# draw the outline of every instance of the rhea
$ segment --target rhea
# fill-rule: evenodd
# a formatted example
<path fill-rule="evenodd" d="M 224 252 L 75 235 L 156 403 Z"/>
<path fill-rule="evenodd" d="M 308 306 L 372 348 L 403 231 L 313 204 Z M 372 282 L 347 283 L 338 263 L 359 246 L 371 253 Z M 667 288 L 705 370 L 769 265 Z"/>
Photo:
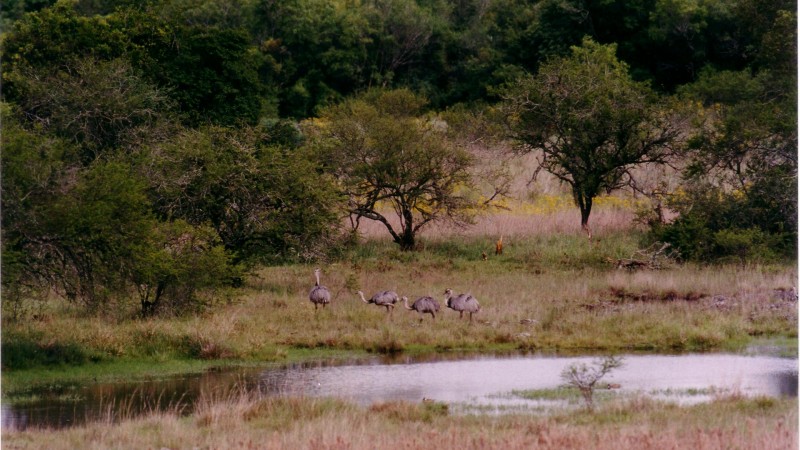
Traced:
<path fill-rule="evenodd" d="M 406 309 L 415 311 L 421 314 L 420 321 L 421 323 L 425 314 L 431 314 L 431 315 L 435 323 L 435 313 L 440 310 L 440 306 L 436 300 L 429 296 L 425 296 L 418 298 L 410 307 L 408 304 L 408 298 L 405 296 L 401 297 Z"/>
<path fill-rule="evenodd" d="M 372 296 L 369 300 L 366 299 L 363 292 L 359 290 L 357 293 L 360 297 L 362 301 L 368 304 L 374 304 L 378 306 L 382 306 L 386 308 L 387 313 L 391 314 L 395 305 L 399 300 L 398 294 L 395 292 L 390 290 L 378 292 Z"/>
<path fill-rule="evenodd" d="M 315 286 L 310 290 L 309 297 L 310 301 L 315 305 L 315 312 L 320 304 L 324 307 L 330 303 L 331 296 L 328 288 L 320 284 L 320 277 L 321 269 L 317 268 L 314 272 L 316 280 Z"/>
<path fill-rule="evenodd" d="M 463 318 L 464 312 L 468 312 L 470 321 L 472 323 L 472 315 L 480 311 L 480 305 L 475 297 L 470 294 L 461 294 L 454 297 L 452 290 L 448 288 L 445 292 L 446 299 L 445 304 L 449 308 L 460 313 L 460 318 Z"/>

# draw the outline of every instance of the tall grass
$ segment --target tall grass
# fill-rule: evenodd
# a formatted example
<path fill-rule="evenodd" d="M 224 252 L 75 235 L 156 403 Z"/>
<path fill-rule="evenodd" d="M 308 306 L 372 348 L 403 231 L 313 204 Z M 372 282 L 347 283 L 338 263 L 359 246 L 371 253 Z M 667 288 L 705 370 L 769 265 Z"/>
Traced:
<path fill-rule="evenodd" d="M 50 359 L 26 361 L 59 371 L 71 364 L 95 364 L 117 360 L 169 362 L 174 361 L 278 361 L 294 355 L 325 354 L 332 352 L 376 352 L 464 350 L 475 351 L 516 350 L 603 351 L 635 350 L 670 351 L 729 349 L 740 347 L 755 337 L 797 338 L 797 300 L 779 289 L 796 289 L 796 266 L 675 266 L 666 270 L 629 272 L 615 269 L 607 260 L 628 256 L 638 247 L 638 236 L 630 233 L 609 235 L 590 244 L 581 236 L 544 236 L 509 242 L 503 256 L 480 257 L 484 239 L 430 241 L 420 252 L 400 252 L 388 241 L 367 241 L 341 261 L 322 266 L 322 282 L 332 291 L 332 305 L 316 312 L 307 295 L 314 282 L 313 266 L 297 265 L 264 268 L 253 274 L 236 300 L 194 317 L 120 321 L 112 324 L 101 318 L 52 312 L 30 321 L 7 321 L 3 323 L 4 374 L 14 385 L 16 372 L 27 367 L 24 358 L 9 359 L 8 355 L 40 349 L 51 351 Z M 398 305 L 390 316 L 382 308 L 364 304 L 355 293 L 358 289 L 368 293 L 391 288 L 412 300 L 427 294 L 439 299 L 442 308 L 435 323 Z M 475 294 L 482 307 L 472 325 L 444 307 L 444 289 Z"/>
<path fill-rule="evenodd" d="M 567 194 L 541 196 L 531 201 L 508 200 L 500 204 L 503 208 L 475 216 L 475 224 L 465 227 L 458 227 L 445 222 L 436 222 L 423 228 L 419 235 L 422 239 L 434 240 L 482 237 L 497 239 L 501 236 L 516 240 L 531 236 L 566 235 L 583 235 L 580 223 L 580 212 Z M 635 228 L 636 209 L 643 207 L 643 201 L 615 196 L 599 197 L 590 219 L 590 224 L 595 235 L 602 236 Z M 367 219 L 362 219 L 358 228 L 360 235 L 366 239 L 390 239 L 386 226 L 380 222 Z M 385 215 L 396 231 L 399 227 L 399 219 L 389 211 Z"/>
<path fill-rule="evenodd" d="M 332 399 L 282 398 L 262 398 L 250 395 L 211 399 L 186 419 L 174 411 L 153 413 L 148 416 L 115 424 L 95 423 L 64 430 L 3 431 L 4 445 L 17 449 L 36 448 L 60 449 L 69 448 L 343 448 L 350 449 L 398 448 L 436 449 L 441 448 L 647 449 L 680 448 L 705 449 L 733 448 L 784 449 L 798 447 L 796 400 L 722 398 L 708 404 L 684 407 L 641 398 L 615 402 L 603 402 L 593 413 L 572 411 L 546 416 L 515 414 L 496 416 L 452 416 L 440 404 L 392 402 L 363 407 Z"/>

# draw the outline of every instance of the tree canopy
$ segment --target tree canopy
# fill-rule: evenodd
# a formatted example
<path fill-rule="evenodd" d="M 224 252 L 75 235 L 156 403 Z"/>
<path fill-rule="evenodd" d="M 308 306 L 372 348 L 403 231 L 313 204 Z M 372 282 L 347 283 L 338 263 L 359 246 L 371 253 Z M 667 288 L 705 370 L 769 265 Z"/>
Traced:
<path fill-rule="evenodd" d="M 594 198 L 603 192 L 619 188 L 630 183 L 630 169 L 636 164 L 664 162 L 679 131 L 675 124 L 670 123 L 668 113 L 655 104 L 653 92 L 643 83 L 632 80 L 625 64 L 616 59 L 615 46 L 598 44 L 587 38 L 580 47 L 573 47 L 571 56 L 553 59 L 544 64 L 536 76 L 526 76 L 509 86 L 505 94 L 505 105 L 510 133 L 519 144 L 520 151 L 540 151 L 540 166 L 570 186 L 575 202 L 581 210 L 581 225 L 591 238 L 589 220 Z"/>
<path fill-rule="evenodd" d="M 204 290 L 237 283 L 243 271 L 257 264 L 326 258 L 341 244 L 346 217 L 377 219 L 402 249 L 413 249 L 420 231 L 440 219 L 464 225 L 484 202 L 507 191 L 507 170 L 500 149 L 513 137 L 521 150 L 537 152 L 540 165 L 570 186 L 587 232 L 594 197 L 631 183 L 632 168 L 676 155 L 685 171 L 666 203 L 680 214 L 675 222 L 654 226 L 653 237 L 671 242 L 689 258 L 746 257 L 752 254 L 785 255 L 797 251 L 796 2 L 787 0 L 534 0 L 13 0 L 0 3 L 2 76 L 2 264 L 3 301 L 30 297 L 34 291 L 52 288 L 72 301 L 100 311 L 130 301 L 144 314 L 189 311 L 203 306 Z M 675 111 L 694 111 L 693 122 Z M 504 124 L 489 123 L 500 111 Z"/>
<path fill-rule="evenodd" d="M 398 245 L 404 250 L 414 249 L 416 234 L 429 223 L 445 219 L 461 223 L 469 220 L 469 209 L 475 206 L 469 195 L 471 181 L 469 175 L 471 159 L 469 154 L 447 141 L 436 120 L 421 114 L 425 99 L 407 90 L 375 90 L 322 110 L 320 120 L 309 125 L 315 128 L 316 143 L 329 169 L 339 179 L 341 189 L 348 199 L 348 211 L 357 221 L 364 217 L 381 222 Z M 388 203 L 400 223 L 393 223 L 380 208 Z"/>

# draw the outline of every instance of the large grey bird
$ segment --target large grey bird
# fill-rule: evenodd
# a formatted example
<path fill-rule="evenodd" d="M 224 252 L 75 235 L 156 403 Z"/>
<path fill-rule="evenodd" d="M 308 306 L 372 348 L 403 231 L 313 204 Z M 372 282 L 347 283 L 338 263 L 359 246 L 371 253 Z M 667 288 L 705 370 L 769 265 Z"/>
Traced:
<path fill-rule="evenodd" d="M 395 305 L 399 300 L 398 294 L 396 292 L 388 290 L 386 291 L 380 291 L 375 294 L 368 300 L 365 297 L 363 292 L 359 290 L 358 293 L 362 301 L 368 304 L 374 304 L 378 306 L 382 306 L 386 308 L 387 312 L 391 314 Z"/>
<path fill-rule="evenodd" d="M 331 296 L 329 291 L 327 287 L 320 285 L 320 277 L 321 269 L 317 268 L 314 272 L 316 279 L 315 286 L 311 290 L 309 294 L 309 298 L 311 302 L 315 305 L 315 311 L 320 304 L 324 307 L 330 303 Z"/>
<path fill-rule="evenodd" d="M 401 300 L 403 301 L 406 309 L 416 311 L 422 315 L 423 314 L 430 313 L 435 322 L 435 313 L 440 310 L 440 306 L 436 300 L 429 296 L 425 296 L 418 298 L 410 307 L 408 304 L 408 298 L 404 295 Z M 420 323 L 423 319 L 423 316 L 420 317 Z"/>
<path fill-rule="evenodd" d="M 480 311 L 480 305 L 475 297 L 470 294 L 461 294 L 454 297 L 452 290 L 448 288 L 445 292 L 446 300 L 445 302 L 447 307 L 460 313 L 460 318 L 463 318 L 464 312 L 468 312 L 470 316 L 469 317 L 471 323 L 472 321 L 472 315 Z"/>

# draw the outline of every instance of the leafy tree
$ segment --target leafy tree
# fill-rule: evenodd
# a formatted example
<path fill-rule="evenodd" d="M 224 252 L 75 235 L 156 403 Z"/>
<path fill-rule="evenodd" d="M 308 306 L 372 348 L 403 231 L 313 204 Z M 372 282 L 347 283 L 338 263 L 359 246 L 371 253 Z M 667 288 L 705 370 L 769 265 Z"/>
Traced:
<path fill-rule="evenodd" d="M 58 2 L 52 7 L 26 15 L 16 23 L 3 43 L 3 54 L 9 63 L 3 67 L 3 77 L 7 83 L 4 95 L 7 100 L 17 101 L 25 97 L 26 77 L 32 75 L 83 77 L 75 71 L 84 61 L 104 62 L 123 61 L 131 68 L 131 75 L 156 88 L 175 105 L 171 112 L 180 111 L 183 122 L 193 127 L 207 123 L 229 125 L 241 122 L 255 124 L 262 112 L 262 102 L 267 103 L 271 93 L 262 82 L 261 73 L 265 59 L 244 29 L 184 24 L 159 15 L 155 6 L 146 4 L 139 9 L 131 7 L 119 9 L 106 16 L 82 16 L 77 9 L 79 5 L 73 2 Z M 93 86 L 88 82 L 80 91 L 92 90 Z M 269 71 L 264 78 L 269 81 Z"/>
<path fill-rule="evenodd" d="M 391 0 L 378 0 L 373 3 L 367 14 L 375 31 L 371 53 L 375 66 L 372 75 L 375 84 L 385 88 L 391 86 L 396 74 L 413 65 L 421 65 L 426 48 L 430 46 L 435 30 L 443 25 L 432 12 L 430 8 L 426 8 L 413 1 Z"/>
<path fill-rule="evenodd" d="M 147 291 L 152 285 L 154 294 L 142 302 L 143 314 L 163 310 L 181 311 L 196 304 L 195 291 L 228 282 L 236 269 L 229 264 L 230 257 L 207 230 L 158 221 L 152 213 L 145 182 L 135 174 L 129 163 L 103 159 L 94 161 L 87 166 L 76 161 L 77 147 L 65 140 L 43 133 L 41 128 L 30 130 L 23 128 L 12 108 L 3 104 L 2 165 L 3 192 L 2 203 L 2 260 L 4 300 L 27 301 L 37 292 L 52 290 L 93 310 L 108 308 L 115 302 L 123 303 L 135 289 Z"/>
<path fill-rule="evenodd" d="M 22 17 L 25 13 L 30 12 L 37 11 L 54 3 L 57 0 L 6 0 L 0 4 L 0 29 L 7 30 L 12 23 Z"/>
<path fill-rule="evenodd" d="M 282 117 L 304 118 L 314 114 L 317 107 L 335 102 L 365 85 L 369 77 L 370 63 L 367 56 L 367 47 L 371 40 L 371 30 L 362 7 L 342 7 L 328 0 L 262 0 L 255 6 L 256 24 L 253 33 L 262 43 L 262 48 L 277 71 L 275 75 L 282 88 L 279 93 L 279 111 Z"/>
<path fill-rule="evenodd" d="M 76 152 L 73 146 L 61 139 L 27 130 L 20 126 L 12 107 L 4 102 L 0 108 L 3 126 L 2 139 L 2 201 L 2 282 L 4 300 L 21 301 L 24 295 L 45 289 L 48 279 L 47 259 L 41 257 L 43 247 L 48 246 L 46 235 L 39 231 L 42 217 L 48 216 L 47 206 L 58 197 L 61 185 L 66 183 L 64 160 L 73 159 Z"/>
<path fill-rule="evenodd" d="M 415 246 L 417 233 L 425 226 L 435 221 L 447 219 L 461 224 L 469 221 L 469 210 L 476 203 L 469 198 L 471 157 L 464 150 L 449 143 L 436 121 L 427 119 L 421 114 L 425 99 L 407 90 L 374 90 L 322 110 L 320 119 L 309 126 L 316 146 L 321 149 L 326 159 L 326 168 L 338 178 L 343 193 L 348 197 L 348 211 L 357 221 L 364 217 L 384 224 L 394 241 L 404 250 L 412 250 Z M 399 226 L 390 219 L 392 213 L 399 219 Z M 385 207 L 391 208 L 391 213 L 387 213 Z"/>
<path fill-rule="evenodd" d="M 134 147 L 147 140 L 146 136 L 156 134 L 165 115 L 170 108 L 170 102 L 164 93 L 135 75 L 133 70 L 124 59 L 104 61 L 89 57 L 66 61 L 57 67 L 18 66 L 7 77 L 15 86 L 15 99 L 21 113 L 29 123 L 72 142 L 81 148 L 80 163 L 89 164 L 101 154 Z"/>
<path fill-rule="evenodd" d="M 206 226 L 194 227 L 183 221 L 178 220 L 158 223 L 147 237 L 147 245 L 143 247 L 142 251 L 135 254 L 126 274 L 138 295 L 142 317 L 166 312 L 174 314 L 197 311 L 204 305 L 197 291 L 224 286 L 241 275 L 241 268 L 230 264 L 231 255 L 226 252 L 214 230 Z"/>
<path fill-rule="evenodd" d="M 681 215 L 671 224 L 657 227 L 654 231 L 658 238 L 669 242 L 679 249 L 685 258 L 704 260 L 732 257 L 744 259 L 792 256 L 796 253 L 797 227 L 797 168 L 796 87 L 775 90 L 776 85 L 790 85 L 787 81 L 775 82 L 776 77 L 793 79 L 793 72 L 780 77 L 772 72 L 763 72 L 754 76 L 749 71 L 737 72 L 705 70 L 696 83 L 681 89 L 681 94 L 704 105 L 696 131 L 689 142 L 688 165 L 684 175 L 687 182 L 683 192 L 673 197 L 669 205 Z"/>
<path fill-rule="evenodd" d="M 505 108 L 507 112 L 509 132 L 523 152 L 538 151 L 540 167 L 551 173 L 571 187 L 574 199 L 580 210 L 582 227 L 591 238 L 589 219 L 594 198 L 603 192 L 629 185 L 632 179 L 630 169 L 638 164 L 663 162 L 670 152 L 672 143 L 679 132 L 667 115 L 656 106 L 654 94 L 647 85 L 633 81 L 628 73 L 628 67 L 615 57 L 615 45 L 600 45 L 587 38 L 581 47 L 573 47 L 571 56 L 551 60 L 544 64 L 536 76 L 526 76 L 509 86 L 505 93 Z"/>
<path fill-rule="evenodd" d="M 243 127 L 239 129 L 209 127 L 198 130 L 189 130 L 143 154 L 143 175 L 150 180 L 152 197 L 156 210 L 164 220 L 182 219 L 197 227 L 207 223 L 217 232 L 226 249 L 234 254 L 237 262 L 266 262 L 293 257 L 312 259 L 324 253 L 338 226 L 337 211 L 338 202 L 330 178 L 320 173 L 312 159 L 302 151 L 271 144 L 270 137 L 258 128 Z"/>
<path fill-rule="evenodd" d="M 244 30 L 197 26 L 180 26 L 173 28 L 170 38 L 173 42 L 165 42 L 148 50 L 149 59 L 143 68 L 148 78 L 153 79 L 157 85 L 167 88 L 171 98 L 177 102 L 186 123 L 191 126 L 207 124 L 232 125 L 242 122 L 249 124 L 256 123 L 261 114 L 262 100 L 267 92 L 261 82 L 259 73 L 264 60 L 258 49 L 251 45 L 250 37 Z"/>
<path fill-rule="evenodd" d="M 33 211 L 24 213 L 29 220 L 21 222 L 6 219 L 4 210 L 4 238 L 8 240 L 10 250 L 23 256 L 29 280 L 46 279 L 58 291 L 71 300 L 79 301 L 94 309 L 105 303 L 111 293 L 125 292 L 124 267 L 141 249 L 155 223 L 149 213 L 147 198 L 144 194 L 143 184 L 131 176 L 130 169 L 118 164 L 106 163 L 95 165 L 71 181 L 64 172 L 58 175 L 66 184 L 59 187 L 62 192 L 46 193 L 45 202 L 32 204 Z M 14 186 L 17 179 L 4 179 L 4 183 Z M 20 161 L 17 157 L 4 158 L 4 162 Z M 18 199 L 10 199 L 14 203 L 19 203 Z M 17 153 L 12 147 L 10 153 Z M 20 217 L 18 213 L 10 217 Z M 19 173 L 12 167 L 12 172 Z"/>
<path fill-rule="evenodd" d="M 84 17 L 77 12 L 72 2 L 61 1 L 52 6 L 33 13 L 26 14 L 19 20 L 15 22 L 2 41 L 2 48 L 4 57 L 3 76 L 12 71 L 20 64 L 30 66 L 34 68 L 59 66 L 63 62 L 86 57 L 93 57 L 99 60 L 115 59 L 123 55 L 128 47 L 127 37 L 114 27 L 112 22 L 99 17 Z M 13 83 L 6 86 L 4 95 L 11 94 L 13 99 Z"/>

